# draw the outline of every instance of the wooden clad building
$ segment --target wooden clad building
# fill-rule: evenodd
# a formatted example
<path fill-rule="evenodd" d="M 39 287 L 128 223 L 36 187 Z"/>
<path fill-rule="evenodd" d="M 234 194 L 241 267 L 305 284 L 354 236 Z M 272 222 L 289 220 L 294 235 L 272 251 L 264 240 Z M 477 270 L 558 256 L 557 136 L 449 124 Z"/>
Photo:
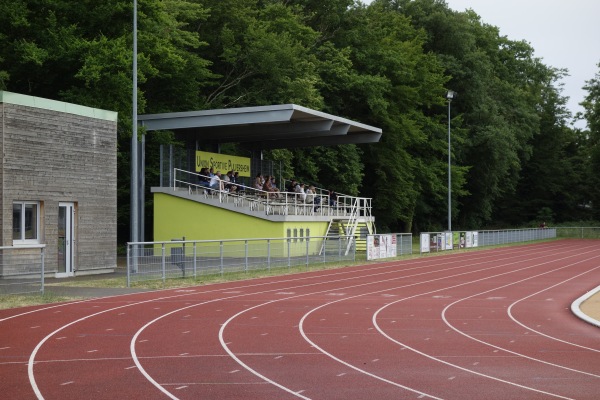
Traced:
<path fill-rule="evenodd" d="M 46 244 L 45 271 L 60 277 L 113 271 L 116 267 L 117 193 L 117 113 L 73 104 L 8 92 L 0 91 L 0 224 L 0 246 L 23 246 L 39 244 Z M 8 273 L 11 265 L 2 264 L 0 276 Z"/>

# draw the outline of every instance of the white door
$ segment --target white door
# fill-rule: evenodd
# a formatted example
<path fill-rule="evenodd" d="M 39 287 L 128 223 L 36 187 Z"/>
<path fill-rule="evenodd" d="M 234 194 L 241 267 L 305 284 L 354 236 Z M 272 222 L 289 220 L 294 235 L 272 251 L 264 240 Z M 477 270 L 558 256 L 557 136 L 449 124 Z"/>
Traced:
<path fill-rule="evenodd" d="M 58 268 L 56 276 L 59 277 L 66 277 L 74 275 L 73 251 L 74 247 L 73 243 L 74 237 L 74 214 L 75 210 L 74 203 L 66 202 L 59 202 L 58 225 Z"/>

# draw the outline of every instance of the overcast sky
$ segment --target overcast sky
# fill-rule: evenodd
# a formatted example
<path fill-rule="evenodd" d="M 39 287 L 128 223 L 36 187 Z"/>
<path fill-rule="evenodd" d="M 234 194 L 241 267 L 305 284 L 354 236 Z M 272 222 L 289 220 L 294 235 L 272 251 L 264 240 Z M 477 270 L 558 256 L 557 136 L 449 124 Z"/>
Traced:
<path fill-rule="evenodd" d="M 535 49 L 535 56 L 543 59 L 544 64 L 552 67 L 568 69 L 570 76 L 563 80 L 564 86 L 563 95 L 570 97 L 568 107 L 574 113 L 583 109 L 577 104 L 582 101 L 587 93 L 582 88 L 587 80 L 592 79 L 599 70 L 597 65 L 600 61 L 600 0 L 445 0 L 450 8 L 460 12 L 471 7 L 481 18 L 482 22 L 499 27 L 501 35 L 513 40 L 526 40 Z M 585 123 L 577 123 L 578 127 L 585 127 Z M 364 3 L 370 3 L 370 0 L 365 0 Z"/>

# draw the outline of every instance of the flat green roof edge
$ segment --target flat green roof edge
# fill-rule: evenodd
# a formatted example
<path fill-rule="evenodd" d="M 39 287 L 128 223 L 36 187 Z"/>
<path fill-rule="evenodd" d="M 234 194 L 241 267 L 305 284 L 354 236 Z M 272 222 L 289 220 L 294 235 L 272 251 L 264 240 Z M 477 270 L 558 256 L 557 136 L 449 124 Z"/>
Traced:
<path fill-rule="evenodd" d="M 85 106 L 48 99 L 20 94 L 6 91 L 0 91 L 0 103 L 4 103 L 31 107 L 54 111 L 61 112 L 110 121 L 117 121 L 118 116 L 117 112 L 93 108 Z"/>

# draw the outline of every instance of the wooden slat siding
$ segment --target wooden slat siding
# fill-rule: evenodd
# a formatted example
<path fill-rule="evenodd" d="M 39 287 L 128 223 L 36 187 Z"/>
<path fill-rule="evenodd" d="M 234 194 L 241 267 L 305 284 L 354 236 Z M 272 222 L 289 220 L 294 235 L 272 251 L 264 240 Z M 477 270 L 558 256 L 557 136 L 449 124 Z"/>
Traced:
<path fill-rule="evenodd" d="M 0 170 L 2 193 L 0 200 L 2 229 L 0 233 L 0 244 L 12 246 L 12 202 L 18 200 L 42 201 L 42 211 L 41 242 L 47 244 L 46 255 L 46 268 L 49 272 L 57 270 L 58 201 L 76 202 L 75 265 L 78 272 L 95 269 L 116 268 L 116 218 L 117 210 L 116 193 L 117 171 L 116 159 L 117 143 L 117 123 L 113 121 L 25 106 L 4 103 L 0 105 L 0 142 L 3 158 Z"/>

